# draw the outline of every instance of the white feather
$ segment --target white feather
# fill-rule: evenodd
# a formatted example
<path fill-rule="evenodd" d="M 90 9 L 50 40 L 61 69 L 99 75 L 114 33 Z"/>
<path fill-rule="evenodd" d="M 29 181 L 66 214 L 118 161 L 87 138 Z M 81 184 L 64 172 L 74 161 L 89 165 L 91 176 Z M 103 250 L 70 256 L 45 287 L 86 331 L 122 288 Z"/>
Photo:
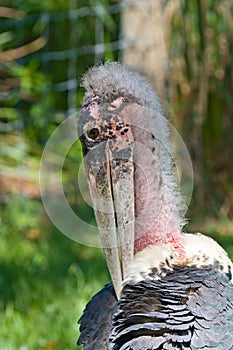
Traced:
<path fill-rule="evenodd" d="M 194 234 L 188 233 L 184 233 L 184 246 L 186 258 L 185 259 L 181 259 L 174 248 L 170 244 L 158 246 L 149 246 L 135 255 L 134 260 L 128 270 L 128 275 L 124 282 L 125 283 L 132 281 L 134 283 L 149 277 L 149 273 L 151 273 L 151 269 L 158 268 L 158 274 L 164 275 L 167 273 L 162 273 L 160 269 L 164 266 L 168 271 L 172 270 L 173 266 L 196 266 L 201 269 L 204 266 L 212 265 L 213 267 L 217 262 L 221 267 L 221 271 L 227 274 L 231 271 L 233 274 L 233 264 L 225 251 L 216 241 L 209 237 L 199 233 Z M 233 276 L 231 281 L 233 284 Z M 154 276 L 150 278 L 154 278 Z"/>

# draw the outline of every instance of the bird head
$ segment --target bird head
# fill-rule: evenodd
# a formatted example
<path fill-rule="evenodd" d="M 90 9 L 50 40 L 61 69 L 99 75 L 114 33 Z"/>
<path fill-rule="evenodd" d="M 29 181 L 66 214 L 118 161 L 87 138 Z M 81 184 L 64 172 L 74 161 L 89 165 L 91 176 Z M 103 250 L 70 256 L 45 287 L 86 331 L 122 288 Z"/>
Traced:
<path fill-rule="evenodd" d="M 97 222 L 99 229 L 101 242 L 104 249 L 108 266 L 117 296 L 119 297 L 123 279 L 127 277 L 128 268 L 133 261 L 135 252 L 139 251 L 151 244 L 173 242 L 177 249 L 181 249 L 180 244 L 180 229 L 182 225 L 182 219 L 180 214 L 181 202 L 180 198 L 176 191 L 176 187 L 173 177 L 171 160 L 169 156 L 169 150 L 168 125 L 157 95 L 152 86 L 148 81 L 136 72 L 119 63 L 114 62 L 92 68 L 88 71 L 83 80 L 83 85 L 86 90 L 78 124 L 80 138 L 82 145 L 88 183 Z"/>

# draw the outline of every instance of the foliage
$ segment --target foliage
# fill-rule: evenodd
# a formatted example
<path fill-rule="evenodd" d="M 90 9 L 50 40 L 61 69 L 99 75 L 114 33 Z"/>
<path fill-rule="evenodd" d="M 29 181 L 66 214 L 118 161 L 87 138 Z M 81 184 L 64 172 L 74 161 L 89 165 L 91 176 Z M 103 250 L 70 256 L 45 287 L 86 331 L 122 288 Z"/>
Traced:
<path fill-rule="evenodd" d="M 233 217 L 233 202 L 232 191 L 233 187 L 231 162 L 233 145 L 231 136 L 233 125 L 232 115 L 233 109 L 232 71 L 233 53 L 232 37 L 233 21 L 233 7 L 230 1 L 198 0 L 194 1 L 180 1 L 177 8 L 172 17 L 169 34 L 169 52 L 171 65 L 168 76 L 168 83 L 170 94 L 169 99 L 170 109 L 189 149 L 193 160 L 196 186 L 193 202 L 193 209 L 198 208 L 200 215 L 214 215 L 218 217 L 225 216 Z"/>
<path fill-rule="evenodd" d="M 33 181 L 33 186 L 39 187 L 37 183 L 39 164 L 43 148 L 55 128 L 70 114 L 77 110 L 81 103 L 83 96 L 83 89 L 79 88 L 80 78 L 89 66 L 105 58 L 117 59 L 118 51 L 112 51 L 110 43 L 118 38 L 119 13 L 109 14 L 107 10 L 108 1 L 102 0 L 94 2 L 78 1 L 40 1 L 36 0 L 20 1 L 20 11 L 18 1 L 10 0 L 3 5 L 10 6 L 8 10 L 0 12 L 3 16 L 0 26 L 0 42 L 1 54 L 0 77 L 2 84 L 0 91 L 0 113 L 1 153 L 2 157 L 0 175 L 0 182 L 2 174 L 14 178 L 20 174 L 19 167 L 24 169 L 24 181 Z M 96 27 L 99 23 L 103 24 L 103 41 L 106 45 L 106 49 L 103 55 L 96 56 L 92 46 L 96 43 Z M 72 181 L 67 168 L 64 168 L 64 178 L 68 184 Z M 77 166 L 80 160 L 80 146 L 74 162 Z M 32 168 L 35 175 L 31 176 Z M 12 55 L 15 59 L 9 60 Z"/>
<path fill-rule="evenodd" d="M 38 176 L 39 165 L 43 148 L 54 129 L 66 118 L 68 109 L 80 106 L 83 94 L 82 89 L 77 89 L 80 77 L 96 59 L 108 58 L 117 59 L 118 52 L 112 51 L 110 44 L 103 56 L 98 57 L 89 49 L 95 42 L 95 21 L 102 21 L 104 25 L 104 41 L 108 44 L 118 37 L 117 27 L 120 15 L 109 15 L 105 8 L 109 1 L 98 1 L 93 4 L 102 8 L 99 15 L 92 9 L 88 16 L 72 18 L 71 13 L 89 5 L 87 1 L 70 1 L 6 0 L 3 6 L 9 6 L 12 10 L 9 17 L 1 18 L 0 31 L 0 46 L 1 52 L 0 77 L 1 81 L 0 94 L 1 169 L 0 174 L 1 191 L 0 254 L 0 312 L 1 316 L 0 341 L 1 347 L 7 350 L 60 349 L 76 349 L 76 341 L 78 337 L 78 328 L 76 324 L 87 302 L 109 279 L 102 251 L 78 245 L 61 235 L 48 220 L 39 199 Z M 79 210 L 81 218 L 90 217 L 90 209 L 82 200 L 80 193 L 77 193 L 77 175 L 81 157 L 80 145 L 76 142 L 69 151 L 64 163 L 63 172 L 64 188 L 72 208 Z M 68 95 L 69 79 L 76 79 L 77 86 L 73 89 L 72 102 Z M 85 54 L 80 58 L 78 51 L 87 46 Z M 14 54 L 16 59 L 8 61 L 9 54 Z M 22 193 L 15 196 L 15 192 Z"/>
<path fill-rule="evenodd" d="M 41 202 L 37 200 L 31 200 L 20 196 L 16 196 L 2 207 L 0 235 L 0 312 L 1 316 L 0 343 L 2 348 L 8 350 L 22 349 L 27 350 L 50 349 L 76 349 L 76 341 L 78 337 L 78 330 L 77 321 L 81 315 L 86 303 L 109 279 L 102 251 L 98 249 L 90 248 L 76 244 L 65 237 L 52 226 L 43 211 Z"/>
<path fill-rule="evenodd" d="M 119 39 L 120 23 L 120 13 L 108 14 L 107 6 L 115 1 L 101 0 L 64 0 L 4 0 L 3 6 L 8 6 L 14 10 L 9 17 L 1 18 L 0 29 L 0 57 L 5 57 L 0 64 L 0 126 L 1 136 L 0 149 L 1 155 L 0 184 L 4 175 L 8 182 L 9 193 L 1 193 L 0 242 L 0 312 L 1 316 L 0 339 L 1 348 L 8 350 L 59 349 L 74 349 L 78 331 L 76 323 L 86 303 L 109 279 L 102 252 L 76 244 L 60 234 L 47 219 L 38 196 L 38 170 L 43 147 L 56 126 L 66 118 L 67 114 L 80 106 L 84 91 L 79 87 L 80 78 L 89 66 L 106 59 L 117 60 L 121 52 L 113 48 L 112 43 Z M 221 226 L 208 223 L 205 231 L 218 240 L 233 258 L 231 227 L 225 235 L 218 234 L 229 224 L 227 217 L 232 217 L 232 158 L 233 140 L 231 136 L 233 100 L 232 79 L 233 48 L 232 41 L 232 3 L 226 0 L 180 0 L 171 19 L 168 42 L 170 61 L 167 84 L 169 93 L 167 106 L 184 138 L 194 161 L 197 188 L 193 203 L 193 209 L 198 208 L 198 220 L 202 214 L 215 214 L 220 219 Z M 82 217 L 90 216 L 90 208 L 84 204 L 78 191 L 77 174 L 81 159 L 80 145 L 76 142 L 68 152 L 63 171 L 64 189 L 73 208 L 78 208 Z M 103 23 L 103 39 L 106 49 L 98 55 L 92 50 L 98 38 L 96 28 L 101 28 Z M 87 16 L 71 17 L 75 12 L 92 5 L 91 11 Z M 10 61 L 2 54 L 24 47 L 23 51 L 14 51 L 16 58 Z M 17 191 L 22 195 L 12 195 L 18 181 Z M 37 185 L 37 191 L 29 189 Z M 76 85 L 70 89 L 74 79 Z"/>
<path fill-rule="evenodd" d="M 99 55 L 99 61 L 106 58 L 117 59 L 118 53 L 111 50 L 111 42 L 118 39 L 119 14 L 110 15 L 106 9 L 109 2 L 104 0 L 92 2 L 80 1 L 43 1 L 33 0 L 27 1 L 21 0 L 20 12 L 14 9 L 19 7 L 18 0 L 5 1 L 5 6 L 11 7 L 12 11 L 0 24 L 0 47 L 3 54 L 0 69 L 0 78 L 2 78 L 3 86 L 0 92 L 4 92 L 1 99 L 1 106 L 6 113 L 1 113 L 2 120 L 7 123 L 17 109 L 18 114 L 14 117 L 21 120 L 26 137 L 32 141 L 44 145 L 49 136 L 54 129 L 65 117 L 70 108 L 74 109 L 80 106 L 83 95 L 82 89 L 77 89 L 76 96 L 69 97 L 70 84 L 79 84 L 79 80 L 89 66 L 93 65 L 98 58 L 92 48 L 96 43 L 96 26 L 100 21 L 104 27 L 103 40 L 107 47 L 103 55 Z M 16 59 L 9 62 L 8 55 L 13 55 Z M 83 10 L 84 15 L 76 13 Z M 94 6 L 88 8 L 88 4 Z"/>

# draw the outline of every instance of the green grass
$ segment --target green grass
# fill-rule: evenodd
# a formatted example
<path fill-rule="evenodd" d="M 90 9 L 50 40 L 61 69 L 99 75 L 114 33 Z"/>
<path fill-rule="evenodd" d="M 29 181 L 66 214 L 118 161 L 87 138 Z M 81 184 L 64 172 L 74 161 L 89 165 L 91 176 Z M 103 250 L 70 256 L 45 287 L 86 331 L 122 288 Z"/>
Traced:
<path fill-rule="evenodd" d="M 1 349 L 8 350 L 38 350 L 43 349 L 68 350 L 77 349 L 76 344 L 78 336 L 78 328 L 77 321 L 81 315 L 86 303 L 109 279 L 102 250 L 82 246 L 70 240 L 55 229 L 46 216 L 40 201 L 32 200 L 17 195 L 12 200 L 2 206 L 0 228 L 0 317 L 1 321 L 0 332 L 0 339 Z M 206 232 L 215 238 L 229 253 L 233 258 L 233 240 L 231 235 L 221 235 L 213 224 L 207 227 Z"/>
<path fill-rule="evenodd" d="M 57 349 L 55 350 L 77 349 L 76 343 L 78 336 L 78 328 L 77 321 L 81 315 L 86 303 L 94 293 L 101 289 L 103 285 L 109 281 L 108 275 L 103 254 L 100 249 L 89 248 L 78 244 L 70 240 L 55 229 L 45 216 L 40 202 L 20 197 L 16 197 L 3 207 L 1 219 L 0 260 L 0 316 L 1 320 L 0 333 L 0 339 L 1 349 L 10 350 Z"/>

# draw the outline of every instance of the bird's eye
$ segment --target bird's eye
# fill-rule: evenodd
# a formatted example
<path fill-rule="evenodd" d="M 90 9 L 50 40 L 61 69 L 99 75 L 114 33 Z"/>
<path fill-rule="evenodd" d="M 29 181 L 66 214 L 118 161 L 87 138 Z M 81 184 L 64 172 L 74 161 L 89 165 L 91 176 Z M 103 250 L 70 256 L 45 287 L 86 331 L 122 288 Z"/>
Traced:
<path fill-rule="evenodd" d="M 93 128 L 91 129 L 87 132 L 87 136 L 93 140 L 95 140 L 99 135 L 99 129 L 97 128 Z"/>

